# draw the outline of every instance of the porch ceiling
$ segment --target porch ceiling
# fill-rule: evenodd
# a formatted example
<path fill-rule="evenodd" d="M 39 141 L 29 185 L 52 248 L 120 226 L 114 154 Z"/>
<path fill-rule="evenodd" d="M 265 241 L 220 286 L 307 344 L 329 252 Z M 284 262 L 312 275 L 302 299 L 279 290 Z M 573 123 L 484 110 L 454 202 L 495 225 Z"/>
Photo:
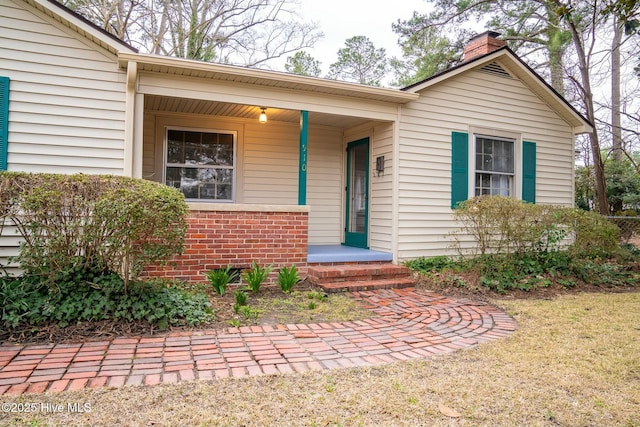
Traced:
<path fill-rule="evenodd" d="M 253 119 L 258 120 L 262 108 L 258 106 L 181 98 L 145 95 L 145 110 L 164 112 L 195 114 Z M 323 125 L 342 128 L 349 128 L 372 120 L 358 117 L 328 114 L 327 113 L 309 112 L 309 124 L 314 125 Z M 268 121 L 300 123 L 300 111 L 284 109 L 272 108 L 267 106 L 266 110 Z"/>

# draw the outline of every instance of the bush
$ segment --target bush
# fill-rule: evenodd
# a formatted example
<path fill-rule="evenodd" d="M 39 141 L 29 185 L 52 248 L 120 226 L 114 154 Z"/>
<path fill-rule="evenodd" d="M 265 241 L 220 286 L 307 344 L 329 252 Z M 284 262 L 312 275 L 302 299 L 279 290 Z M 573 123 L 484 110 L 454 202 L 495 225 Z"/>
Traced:
<path fill-rule="evenodd" d="M 250 269 L 246 270 L 242 275 L 242 279 L 246 282 L 249 289 L 253 292 L 259 292 L 260 286 L 269 275 L 272 270 L 273 266 L 262 267 L 253 261 Z"/>
<path fill-rule="evenodd" d="M 520 255 L 535 253 L 544 253 L 569 247 L 571 251 L 582 254 L 592 254 L 600 256 L 612 254 L 618 247 L 619 230 L 603 216 L 594 212 L 583 211 L 578 209 L 530 204 L 511 198 L 496 196 L 480 196 L 461 203 L 459 208 L 454 211 L 454 217 L 463 224 L 455 234 L 455 243 L 459 251 L 463 252 L 463 240 L 469 235 L 474 242 L 475 254 L 484 255 L 494 253 L 508 254 L 513 253 Z"/>
<path fill-rule="evenodd" d="M 205 275 L 211 284 L 213 289 L 221 296 L 225 295 L 228 284 L 237 280 L 238 276 L 238 272 L 232 269 L 233 265 L 228 265 L 227 267 L 218 269 L 211 270 L 205 273 Z"/>
<path fill-rule="evenodd" d="M 445 256 L 436 256 L 431 258 L 422 257 L 407 261 L 404 264 L 409 268 L 423 273 L 432 272 L 439 272 L 445 270 L 452 270 L 456 271 L 462 269 L 462 260 L 458 260 Z"/>
<path fill-rule="evenodd" d="M 0 223 L 9 220 L 15 224 L 24 242 L 21 247 L 17 261 L 27 275 L 44 277 L 51 286 L 59 274 L 76 270 L 86 271 L 115 272 L 123 278 L 126 290 L 130 279 L 136 279 L 146 265 L 165 262 L 173 255 L 182 252 L 187 225 L 186 220 L 188 209 L 181 192 L 173 188 L 144 180 L 115 176 L 36 174 L 2 172 L 0 176 L 0 198 L 3 202 L 0 208 Z"/>
<path fill-rule="evenodd" d="M 295 264 L 291 267 L 281 267 L 279 271 L 278 278 L 278 282 L 281 289 L 284 293 L 290 293 L 294 286 L 300 279 L 298 275 L 297 270 Z"/>
<path fill-rule="evenodd" d="M 509 197 L 495 196 L 480 196 L 468 200 L 460 204 L 454 212 L 454 217 L 463 224 L 460 230 L 454 233 L 458 250 L 462 249 L 461 240 L 466 236 L 470 236 L 475 242 L 476 254 L 483 255 L 491 253 L 513 253 L 522 254 L 532 251 L 545 251 L 557 249 L 560 243 L 566 236 L 566 231 L 559 223 L 559 208 L 550 206 L 530 204 Z"/>
<path fill-rule="evenodd" d="M 561 213 L 562 222 L 571 230 L 574 238 L 573 243 L 569 249 L 576 254 L 590 256 L 609 256 L 619 248 L 619 243 L 620 231 L 618 227 L 610 222 L 606 217 L 598 213 L 590 211 L 585 211 L 578 209 L 564 209 Z"/>
<path fill-rule="evenodd" d="M 40 325 L 55 321 L 61 327 L 81 321 L 124 320 L 129 322 L 144 321 L 161 329 L 165 329 L 169 326 L 187 325 L 192 326 L 212 320 L 213 314 L 207 295 L 200 293 L 191 293 L 172 283 L 160 282 L 145 282 L 133 281 L 127 290 L 122 279 L 115 273 L 100 275 L 94 275 L 90 282 L 77 280 L 77 274 L 69 274 L 66 280 L 59 278 L 56 288 L 44 285 L 38 280 L 28 276 L 17 278 L 4 277 L 0 279 L 1 325 L 6 328 L 15 328 L 22 325 Z"/>

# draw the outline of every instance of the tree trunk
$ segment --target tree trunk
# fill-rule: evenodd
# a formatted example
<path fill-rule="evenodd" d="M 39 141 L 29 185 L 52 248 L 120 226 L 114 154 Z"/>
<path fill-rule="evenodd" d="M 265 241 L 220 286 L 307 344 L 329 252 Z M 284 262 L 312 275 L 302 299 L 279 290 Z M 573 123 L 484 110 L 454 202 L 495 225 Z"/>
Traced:
<path fill-rule="evenodd" d="M 592 88 L 590 83 L 589 66 L 587 59 L 587 55 L 579 32 L 574 21 L 569 20 L 568 22 L 578 59 L 578 67 L 580 71 L 582 98 L 588 120 L 595 126 L 596 122 Z M 589 136 L 593 161 L 595 184 L 595 197 L 596 207 L 599 213 L 605 215 L 609 215 L 609 208 L 606 191 L 606 179 L 604 173 L 604 166 L 601 156 L 601 148 L 597 131 L 595 127 Z"/>
<path fill-rule="evenodd" d="M 564 63 L 563 58 L 566 48 L 566 44 L 563 40 L 562 35 L 563 31 L 560 27 L 560 18 L 552 8 L 552 4 L 547 4 L 547 14 L 549 21 L 546 29 L 548 41 L 547 50 L 548 50 L 551 85 L 560 95 L 564 96 Z"/>
<path fill-rule="evenodd" d="M 624 157 L 621 124 L 621 74 L 620 65 L 621 59 L 620 46 L 622 39 L 623 28 L 618 19 L 614 17 L 614 35 L 612 45 L 612 57 L 611 66 L 612 84 L 611 88 L 612 92 L 612 138 L 613 158 L 617 161 L 622 161 Z"/>

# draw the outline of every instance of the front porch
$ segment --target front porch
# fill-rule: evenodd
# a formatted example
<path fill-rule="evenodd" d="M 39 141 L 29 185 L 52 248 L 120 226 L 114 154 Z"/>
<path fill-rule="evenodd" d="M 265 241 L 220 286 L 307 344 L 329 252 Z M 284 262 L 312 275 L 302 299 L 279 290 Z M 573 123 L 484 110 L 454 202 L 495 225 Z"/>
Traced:
<path fill-rule="evenodd" d="M 308 245 L 307 262 L 311 264 L 340 263 L 392 262 L 393 258 L 393 254 L 375 250 L 352 247 L 344 245 Z"/>
<path fill-rule="evenodd" d="M 337 244 L 311 244 L 309 240 L 309 206 L 254 205 L 190 203 L 191 210 L 189 214 L 184 253 L 174 257 L 166 266 L 154 266 L 146 270 L 145 274 L 149 276 L 169 278 L 194 282 L 205 282 L 205 272 L 230 265 L 234 268 L 243 269 L 248 268 L 254 261 L 262 265 L 273 265 L 275 274 L 283 266 L 296 265 L 302 279 L 306 277 L 310 266 L 367 263 L 380 264 L 393 262 L 393 254 L 383 251 L 358 248 Z"/>

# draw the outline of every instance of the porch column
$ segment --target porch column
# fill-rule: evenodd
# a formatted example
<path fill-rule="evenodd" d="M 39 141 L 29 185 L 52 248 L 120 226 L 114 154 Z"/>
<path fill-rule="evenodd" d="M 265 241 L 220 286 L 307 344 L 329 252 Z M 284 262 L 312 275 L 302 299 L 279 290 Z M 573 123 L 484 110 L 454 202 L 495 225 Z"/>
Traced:
<path fill-rule="evenodd" d="M 298 197 L 298 205 L 306 205 L 307 169 L 308 136 L 308 111 L 301 111 L 300 126 L 299 163 L 299 174 Z"/>

